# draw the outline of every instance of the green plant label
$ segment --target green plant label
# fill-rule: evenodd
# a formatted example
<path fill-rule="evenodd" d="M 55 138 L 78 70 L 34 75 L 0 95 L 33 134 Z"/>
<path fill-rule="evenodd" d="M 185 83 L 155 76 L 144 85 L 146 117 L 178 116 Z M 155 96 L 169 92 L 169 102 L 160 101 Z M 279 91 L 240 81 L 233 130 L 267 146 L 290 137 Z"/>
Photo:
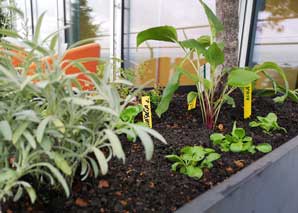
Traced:
<path fill-rule="evenodd" d="M 151 109 L 150 96 L 143 96 L 141 100 L 143 108 L 143 122 L 147 124 L 148 126 L 148 127 L 152 128 L 152 114 Z"/>

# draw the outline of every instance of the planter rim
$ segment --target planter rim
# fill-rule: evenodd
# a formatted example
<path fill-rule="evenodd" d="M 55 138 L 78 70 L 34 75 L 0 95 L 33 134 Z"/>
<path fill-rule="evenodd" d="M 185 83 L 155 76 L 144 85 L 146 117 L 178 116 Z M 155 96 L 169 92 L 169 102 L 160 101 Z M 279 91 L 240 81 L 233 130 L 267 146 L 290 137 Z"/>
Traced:
<path fill-rule="evenodd" d="M 218 184 L 209 190 L 195 198 L 178 209 L 176 213 L 188 213 L 195 212 L 205 212 L 214 205 L 219 202 L 231 193 L 239 188 L 239 186 L 249 181 L 256 176 L 261 174 L 264 170 L 272 165 L 276 162 L 283 158 L 287 153 L 291 152 L 294 148 L 298 148 L 298 135 L 287 142 L 277 148 L 271 152 L 267 154 L 235 174 L 231 176 L 222 182 Z"/>

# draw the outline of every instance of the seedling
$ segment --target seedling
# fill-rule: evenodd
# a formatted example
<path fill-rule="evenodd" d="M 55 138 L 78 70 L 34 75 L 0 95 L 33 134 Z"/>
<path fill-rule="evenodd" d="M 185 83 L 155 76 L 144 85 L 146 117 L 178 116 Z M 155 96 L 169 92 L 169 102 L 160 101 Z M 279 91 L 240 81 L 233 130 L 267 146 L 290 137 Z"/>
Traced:
<path fill-rule="evenodd" d="M 231 133 L 231 134 L 224 135 L 220 133 L 215 133 L 210 136 L 210 140 L 212 141 L 214 145 L 219 146 L 221 151 L 226 152 L 230 151 L 233 152 L 237 153 L 244 152 L 248 152 L 252 154 L 256 153 L 256 149 L 257 150 L 263 153 L 267 153 L 271 151 L 272 151 L 272 149 L 271 145 L 267 143 L 263 143 L 256 146 L 253 144 L 253 140 L 252 137 L 246 136 L 246 131 L 242 128 L 237 128 L 236 126 L 236 122 L 234 122 L 233 129 Z"/>
<path fill-rule="evenodd" d="M 132 123 L 136 122 L 135 121 L 135 117 L 141 113 L 143 108 L 142 105 L 137 105 L 133 106 L 129 106 L 125 109 L 122 112 L 120 116 L 121 120 L 125 122 Z"/>
<path fill-rule="evenodd" d="M 249 123 L 250 127 L 258 127 L 262 128 L 264 133 L 271 135 L 271 134 L 273 131 L 277 131 L 281 130 L 285 132 L 286 134 L 287 130 L 284 128 L 279 126 L 278 122 L 277 121 L 278 119 L 276 114 L 271 112 L 265 117 L 257 116 L 257 120 L 259 121 L 253 121 Z"/>
<path fill-rule="evenodd" d="M 203 168 L 212 168 L 213 166 L 213 162 L 217 160 L 221 157 L 220 154 L 216 153 L 214 149 L 206 148 L 201 147 L 203 146 L 184 146 L 180 151 L 181 155 L 180 156 L 176 155 L 167 155 L 166 158 L 173 162 L 172 167 L 172 171 L 175 171 L 179 170 L 179 172 L 188 176 L 196 179 L 200 179 L 203 175 Z"/>

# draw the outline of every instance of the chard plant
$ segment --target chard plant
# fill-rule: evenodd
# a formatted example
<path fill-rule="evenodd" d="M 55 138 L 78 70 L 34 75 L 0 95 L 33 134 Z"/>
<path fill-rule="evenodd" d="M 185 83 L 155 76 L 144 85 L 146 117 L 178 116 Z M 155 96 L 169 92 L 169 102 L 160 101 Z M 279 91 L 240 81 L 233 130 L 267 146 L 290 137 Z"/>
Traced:
<path fill-rule="evenodd" d="M 201 146 L 184 146 L 180 151 L 181 155 L 167 155 L 166 158 L 173 162 L 172 166 L 171 167 L 172 171 L 176 172 L 177 170 L 181 173 L 193 178 L 198 179 L 200 179 L 203 175 L 203 169 L 205 168 L 209 168 L 209 169 L 213 167 L 213 162 L 217 160 L 221 157 L 220 154 L 216 153 L 214 149 L 208 148 L 204 148 Z"/>
<path fill-rule="evenodd" d="M 284 128 L 279 126 L 278 122 L 278 118 L 276 114 L 271 112 L 266 117 L 258 116 L 257 117 L 257 121 L 253 121 L 249 123 L 249 126 L 255 128 L 255 127 L 259 127 L 264 130 L 263 131 L 263 132 L 270 135 L 275 131 L 280 131 L 280 130 L 286 133 L 287 133 L 287 130 Z"/>
<path fill-rule="evenodd" d="M 251 68 L 240 68 L 238 67 L 230 69 L 223 66 L 225 58 L 223 50 L 224 43 L 215 41 L 217 36 L 224 29 L 222 24 L 209 7 L 205 4 L 203 0 L 199 0 L 207 16 L 210 27 L 211 35 L 204 35 L 198 38 L 183 40 L 178 40 L 177 31 L 173 26 L 161 26 L 148 29 L 137 34 L 137 47 L 145 42 L 151 40 L 161 41 L 174 43 L 180 47 L 184 51 L 185 55 L 181 63 L 175 69 L 164 91 L 160 102 L 156 110 L 157 115 L 160 116 L 168 110 L 171 101 L 175 92 L 179 87 L 179 80 L 183 74 L 188 78 L 193 81 L 196 86 L 197 90 L 189 93 L 187 98 L 191 102 L 194 98 L 198 98 L 203 121 L 207 128 L 211 129 L 215 127 L 219 114 L 224 103 L 233 104 L 233 100 L 229 95 L 237 88 L 242 88 L 259 79 L 259 72 L 264 73 L 270 80 L 274 81 L 266 71 L 271 70 L 275 71 L 285 80 L 286 90 L 285 94 L 274 99 L 277 102 L 283 102 L 286 98 L 288 94 L 288 82 L 282 69 L 276 64 L 272 62 L 266 62 Z M 201 68 L 203 64 L 199 64 L 202 58 L 206 59 L 206 63 L 210 64 L 210 78 L 207 78 Z M 183 66 L 186 62 L 190 63 L 197 74 L 193 74 L 183 68 Z"/>
<path fill-rule="evenodd" d="M 252 154 L 256 154 L 256 150 L 261 152 L 263 153 L 267 153 L 272 151 L 272 148 L 270 144 L 266 143 L 259 144 L 254 146 L 252 137 L 246 135 L 245 129 L 241 128 L 237 128 L 236 123 L 235 121 L 233 127 L 231 134 L 224 135 L 220 133 L 214 133 L 210 135 L 210 139 L 213 143 L 213 145 L 218 146 L 219 146 L 220 150 L 224 152 L 228 152 L 230 151 L 236 153 L 244 152 L 248 152 Z"/>
<path fill-rule="evenodd" d="M 108 65 L 100 79 L 97 74 L 89 72 L 82 64 L 93 60 L 101 64 L 102 59 L 94 58 L 87 58 L 67 61 L 68 65 L 64 66 L 63 56 L 57 56 L 55 50 L 57 39 L 57 33 L 52 34 L 44 40 L 40 40 L 40 31 L 44 14 L 38 19 L 35 34 L 32 39 L 23 38 L 18 32 L 1 29 L 0 33 L 6 37 L 17 38 L 27 49 L 21 48 L 13 43 L 4 40 L 0 41 L 0 52 L 1 56 L 0 63 L 0 202 L 13 198 L 15 202 L 27 192 L 32 202 L 36 201 L 37 195 L 35 185 L 39 183 L 47 186 L 54 185 L 64 190 L 67 197 L 71 194 L 70 189 L 74 175 L 79 174 L 83 180 L 87 179 L 92 173 L 94 177 L 107 174 L 108 170 L 108 163 L 113 157 L 125 163 L 125 155 L 119 135 L 128 134 L 132 137 L 139 138 L 144 147 L 146 159 L 150 160 L 153 154 L 154 147 L 152 137 L 156 138 L 166 144 L 165 139 L 156 131 L 145 126 L 132 123 L 132 115 L 128 120 L 123 118 L 128 105 L 138 92 L 130 93 L 126 97 L 121 97 L 118 90 L 120 84 L 133 84 L 121 79 L 115 81 L 110 78 L 112 70 Z M 78 74 L 66 75 L 65 70 L 71 66 L 77 67 L 87 77 L 94 87 L 91 91 L 82 90 L 80 83 L 77 78 Z M 29 68 L 32 63 L 36 64 L 36 72 L 29 75 Z M 88 39 L 74 44 L 70 48 L 92 41 Z M 20 63 L 17 68 L 13 63 L 13 58 L 19 59 Z M 50 58 L 52 62 L 44 61 L 45 56 Z"/>

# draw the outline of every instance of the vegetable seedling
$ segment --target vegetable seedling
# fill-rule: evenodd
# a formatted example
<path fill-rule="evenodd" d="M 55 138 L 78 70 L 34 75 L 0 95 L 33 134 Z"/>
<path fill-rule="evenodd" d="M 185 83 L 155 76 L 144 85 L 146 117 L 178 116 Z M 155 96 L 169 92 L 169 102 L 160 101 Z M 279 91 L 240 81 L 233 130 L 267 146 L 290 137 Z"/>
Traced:
<path fill-rule="evenodd" d="M 273 131 L 277 131 L 281 130 L 287 133 L 287 130 L 284 128 L 279 126 L 278 122 L 277 121 L 278 119 L 276 114 L 271 112 L 265 117 L 257 116 L 257 121 L 253 121 L 249 123 L 249 126 L 255 128 L 255 127 L 259 127 L 262 128 L 264 133 L 271 135 Z"/>
<path fill-rule="evenodd" d="M 226 152 L 230 151 L 236 153 L 244 152 L 248 152 L 252 154 L 256 153 L 256 149 L 257 150 L 263 153 L 267 153 L 273 150 L 271 145 L 267 143 L 263 143 L 258 145 L 254 145 L 252 137 L 246 136 L 246 131 L 242 128 L 237 128 L 236 126 L 236 122 L 234 122 L 233 129 L 231 133 L 231 134 L 224 135 L 220 133 L 215 133 L 211 135 L 210 134 L 210 139 L 213 143 L 214 145 L 219 146 L 221 151 Z"/>
<path fill-rule="evenodd" d="M 220 154 L 216 153 L 214 149 L 208 148 L 204 148 L 201 146 L 184 146 L 180 151 L 181 155 L 180 156 L 176 155 L 167 155 L 166 158 L 173 162 L 174 162 L 171 167 L 173 172 L 179 170 L 179 172 L 188 176 L 196 179 L 200 179 L 203 175 L 203 168 L 212 168 L 213 166 L 213 162 L 217 160 L 221 157 Z"/>

